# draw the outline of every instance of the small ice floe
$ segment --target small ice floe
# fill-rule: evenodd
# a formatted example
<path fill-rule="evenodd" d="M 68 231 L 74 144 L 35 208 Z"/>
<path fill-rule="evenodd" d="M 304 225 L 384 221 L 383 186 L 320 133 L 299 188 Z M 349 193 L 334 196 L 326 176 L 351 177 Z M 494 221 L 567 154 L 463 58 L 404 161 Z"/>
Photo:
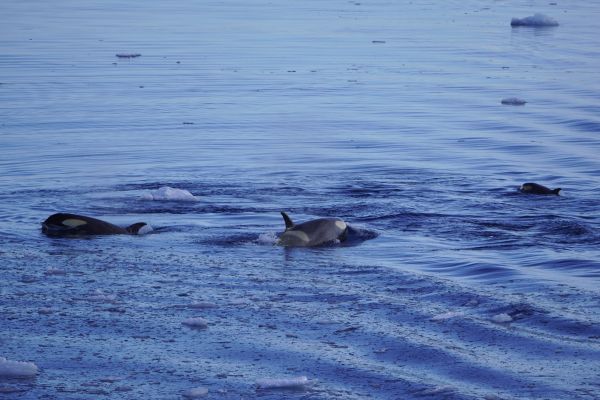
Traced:
<path fill-rule="evenodd" d="M 50 268 L 43 273 L 48 276 L 53 275 L 66 275 L 66 271 L 61 269 L 54 268 Z"/>
<path fill-rule="evenodd" d="M 84 299 L 86 300 L 94 302 L 98 302 L 115 303 L 116 301 L 116 295 L 110 294 L 108 294 L 103 291 L 97 288 L 94 292 Z"/>
<path fill-rule="evenodd" d="M 444 313 L 433 316 L 430 320 L 436 322 L 440 321 L 444 321 L 452 318 L 465 316 L 463 312 L 454 311 L 450 311 L 445 313 Z"/>
<path fill-rule="evenodd" d="M 509 314 L 505 313 L 501 313 L 499 314 L 495 315 L 490 319 L 494 322 L 499 323 L 505 323 L 513 321 L 513 319 Z"/>
<path fill-rule="evenodd" d="M 167 186 L 163 186 L 156 190 L 151 191 L 142 195 L 141 198 L 143 200 L 166 201 L 191 201 L 189 202 L 199 201 L 199 197 L 195 196 L 188 191 L 187 190 L 174 188 Z"/>
<path fill-rule="evenodd" d="M 38 367 L 34 363 L 30 362 L 15 361 L 9 360 L 3 357 L 0 357 L 0 377 L 19 378 L 27 378 L 34 377 L 38 372 Z"/>
<path fill-rule="evenodd" d="M 529 27 L 553 27 L 559 25 L 557 21 L 552 18 L 540 13 L 537 13 L 532 16 L 530 16 L 523 18 L 512 18 L 511 22 L 511 26 L 516 27 L 522 26 Z"/>
<path fill-rule="evenodd" d="M 189 327 L 193 329 L 204 329 L 208 327 L 208 322 L 204 319 L 200 317 L 192 317 L 182 321 L 182 324 Z"/>
<path fill-rule="evenodd" d="M 505 98 L 501 100 L 501 104 L 505 105 L 509 105 L 518 106 L 524 105 L 528 102 L 524 100 L 516 97 L 511 97 L 509 98 Z"/>
<path fill-rule="evenodd" d="M 186 391 L 182 394 L 183 397 L 187 399 L 194 399 L 203 397 L 207 395 L 208 393 L 208 389 L 204 387 L 196 387 L 198 388 L 193 388 Z"/>
<path fill-rule="evenodd" d="M 373 352 L 376 354 L 383 354 L 387 352 L 389 348 L 383 347 L 382 348 L 374 350 Z"/>
<path fill-rule="evenodd" d="M 22 277 L 21 275 L 20 281 L 23 283 L 34 283 L 38 281 L 38 279 L 36 276 L 32 275 L 23 275 Z"/>
<path fill-rule="evenodd" d="M 188 308 L 195 309 L 206 309 L 215 308 L 218 306 L 214 303 L 210 302 L 196 302 L 189 305 Z"/>
<path fill-rule="evenodd" d="M 298 376 L 300 377 L 286 378 L 272 378 L 260 379 L 256 381 L 256 385 L 257 385 L 259 389 L 303 389 L 312 383 L 310 382 L 306 376 Z"/>
<path fill-rule="evenodd" d="M 454 387 L 448 386 L 436 386 L 431 388 L 426 388 L 413 393 L 415 394 L 415 395 L 420 397 L 421 396 L 425 397 L 426 396 L 440 396 L 445 396 L 450 394 L 456 391 Z"/>
<path fill-rule="evenodd" d="M 128 58 L 126 59 L 132 58 L 136 58 L 141 56 L 141 54 L 139 53 L 117 53 L 116 56 L 118 58 Z"/>
<path fill-rule="evenodd" d="M 55 310 L 53 308 L 47 307 L 43 307 L 39 309 L 38 308 L 38 313 L 42 315 L 49 315 L 53 313 L 54 313 Z"/>

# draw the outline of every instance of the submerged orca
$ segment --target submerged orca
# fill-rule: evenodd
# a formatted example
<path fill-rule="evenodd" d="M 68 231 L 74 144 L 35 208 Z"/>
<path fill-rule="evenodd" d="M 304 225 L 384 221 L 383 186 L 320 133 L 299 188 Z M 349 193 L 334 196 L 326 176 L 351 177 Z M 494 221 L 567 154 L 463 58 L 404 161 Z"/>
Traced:
<path fill-rule="evenodd" d="M 284 246 L 316 246 L 337 240 L 343 241 L 347 238 L 348 228 L 347 224 L 342 220 L 338 218 L 323 218 L 312 220 L 296 225 L 292 221 L 286 213 L 282 211 L 281 214 L 284 220 L 286 227 L 285 231 L 280 235 L 277 243 Z"/>
<path fill-rule="evenodd" d="M 561 188 L 551 189 L 542 185 L 535 183 L 525 183 L 521 185 L 520 190 L 521 192 L 530 194 L 553 195 L 559 195 Z"/>
<path fill-rule="evenodd" d="M 124 228 L 95 218 L 73 214 L 65 213 L 59 213 L 49 216 L 42 224 L 42 233 L 51 236 L 91 235 L 129 234 L 142 234 L 153 230 L 149 225 L 143 222 L 136 223 Z"/>

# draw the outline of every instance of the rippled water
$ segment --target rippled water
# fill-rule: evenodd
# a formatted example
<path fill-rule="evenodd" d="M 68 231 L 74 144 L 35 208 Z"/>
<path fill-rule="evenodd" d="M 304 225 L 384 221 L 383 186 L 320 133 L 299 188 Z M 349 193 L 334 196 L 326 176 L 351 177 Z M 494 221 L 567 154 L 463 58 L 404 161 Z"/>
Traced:
<path fill-rule="evenodd" d="M 207 387 L 210 398 L 411 399 L 594 399 L 600 397 L 600 236 L 599 229 L 600 123 L 600 7 L 593 2 L 503 1 L 368 1 L 172 2 L 7 1 L 0 5 L 0 253 L 0 358 L 34 362 L 40 369 L 35 379 L 0 378 L 0 391 L 9 398 L 180 398 L 190 387 Z M 40 221 L 59 211 L 92 215 L 124 226 L 142 219 L 155 227 L 157 233 L 140 237 L 117 236 L 85 239 L 52 239 L 40 235 Z M 326 215 L 344 218 L 356 231 L 352 242 L 312 249 L 285 249 L 273 245 L 275 235 L 284 229 L 279 210 L 286 210 L 297 222 Z M 188 190 L 202 199 L 194 203 L 141 200 L 143 194 L 165 185 Z M 312 384 L 301 391 L 257 390 L 257 379 L 307 376 Z M 510 18 L 545 13 L 561 23 L 555 28 L 510 28 Z M 518 185 L 531 181 L 562 188 L 561 197 L 518 194 Z M 180 324 L 190 317 L 203 317 L 210 326 L 194 331 Z M 499 104 L 507 96 L 525 99 L 524 107 Z M 142 53 L 137 59 L 118 59 L 116 53 Z"/>

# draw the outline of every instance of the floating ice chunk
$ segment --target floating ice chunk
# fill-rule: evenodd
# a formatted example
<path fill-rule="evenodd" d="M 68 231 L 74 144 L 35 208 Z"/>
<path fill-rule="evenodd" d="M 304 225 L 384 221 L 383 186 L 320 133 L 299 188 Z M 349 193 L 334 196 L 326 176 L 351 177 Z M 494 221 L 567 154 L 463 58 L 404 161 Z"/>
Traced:
<path fill-rule="evenodd" d="M 200 199 L 193 195 L 187 190 L 174 188 L 167 186 L 163 186 L 156 190 L 151 191 L 142 195 L 141 199 L 145 200 L 166 201 L 197 201 Z"/>
<path fill-rule="evenodd" d="M 511 322 L 513 319 L 509 314 L 505 313 L 502 313 L 495 315 L 492 317 L 492 321 L 498 323 L 502 323 Z"/>
<path fill-rule="evenodd" d="M 38 367 L 34 363 L 30 362 L 12 361 L 7 359 L 3 357 L 0 357 L 0 376 L 4 377 L 21 378 L 25 378 L 34 377 L 38 372 Z"/>
<path fill-rule="evenodd" d="M 204 319 L 200 317 L 192 317 L 182 321 L 182 324 L 191 328 L 196 329 L 203 329 L 208 327 L 208 322 Z"/>
<path fill-rule="evenodd" d="M 117 52 L 116 57 L 121 58 L 136 58 L 141 56 L 141 54 L 139 53 L 118 53 Z"/>
<path fill-rule="evenodd" d="M 452 318 L 464 316 L 464 312 L 450 311 L 445 313 L 444 313 L 433 316 L 430 320 L 433 321 L 442 321 L 447 320 Z"/>
<path fill-rule="evenodd" d="M 537 13 L 532 16 L 530 16 L 523 18 L 512 18 L 511 22 L 511 26 L 515 27 L 516 26 L 539 27 L 550 27 L 559 25 L 557 21 L 552 18 L 540 13 Z"/>
<path fill-rule="evenodd" d="M 515 97 L 511 97 L 509 98 L 505 98 L 501 100 L 501 104 L 506 105 L 516 105 L 514 106 L 525 105 L 527 102 L 525 100 Z"/>
<path fill-rule="evenodd" d="M 85 299 L 89 301 L 100 302 L 105 302 L 112 303 L 116 302 L 116 295 L 110 294 L 108 294 L 97 288 L 94 292 L 87 297 Z"/>
<path fill-rule="evenodd" d="M 53 268 L 50 268 L 43 273 L 46 275 L 66 275 L 66 271 L 65 270 Z"/>
<path fill-rule="evenodd" d="M 208 393 L 208 389 L 204 387 L 199 387 L 197 388 L 193 388 L 186 391 L 182 394 L 183 397 L 187 399 L 194 399 L 206 396 Z"/>
<path fill-rule="evenodd" d="M 306 387 L 311 383 L 306 376 L 298 376 L 300 377 L 286 378 L 272 378 L 260 379 L 255 382 L 257 386 L 262 389 L 301 389 Z"/>
<path fill-rule="evenodd" d="M 194 309 L 204 309 L 215 308 L 218 306 L 214 303 L 210 302 L 197 302 L 189 305 L 188 307 Z"/>

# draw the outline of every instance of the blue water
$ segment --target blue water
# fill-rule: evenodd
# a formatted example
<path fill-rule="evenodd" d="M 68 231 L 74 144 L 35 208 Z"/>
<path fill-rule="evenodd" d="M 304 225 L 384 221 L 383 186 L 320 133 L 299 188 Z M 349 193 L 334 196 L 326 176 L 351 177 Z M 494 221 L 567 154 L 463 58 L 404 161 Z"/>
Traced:
<path fill-rule="evenodd" d="M 600 187 L 600 7 L 596 2 L 501 1 L 331 1 L 181 2 L 4 1 L 0 6 L 0 358 L 34 362 L 40 370 L 34 379 L 0 378 L 0 392 L 11 399 L 180 398 L 190 387 L 208 387 L 208 398 L 399 399 L 600 399 L 600 200 L 597 194 Z M 284 228 L 279 210 L 286 210 L 297 222 L 324 216 L 344 218 L 359 236 L 350 243 L 311 249 L 285 249 L 274 245 L 274 236 Z M 54 212 L 81 213 L 123 225 L 145 220 L 155 228 L 154 235 L 52 240 L 40 234 L 40 222 Z M 197 202 L 144 201 L 141 195 L 165 185 L 188 190 L 201 199 Z M 260 390 L 254 385 L 257 379 L 307 377 L 313 383 L 302 390 Z M 524 17 L 541 12 L 561 23 L 555 28 L 510 28 L 511 17 Z M 526 181 L 562 188 L 561 196 L 522 195 L 516 189 Z M 180 323 L 190 317 L 204 317 L 209 328 L 193 331 Z M 524 107 L 499 104 L 507 96 L 526 99 Z M 115 53 L 142 53 L 141 58 L 119 59 Z"/>

